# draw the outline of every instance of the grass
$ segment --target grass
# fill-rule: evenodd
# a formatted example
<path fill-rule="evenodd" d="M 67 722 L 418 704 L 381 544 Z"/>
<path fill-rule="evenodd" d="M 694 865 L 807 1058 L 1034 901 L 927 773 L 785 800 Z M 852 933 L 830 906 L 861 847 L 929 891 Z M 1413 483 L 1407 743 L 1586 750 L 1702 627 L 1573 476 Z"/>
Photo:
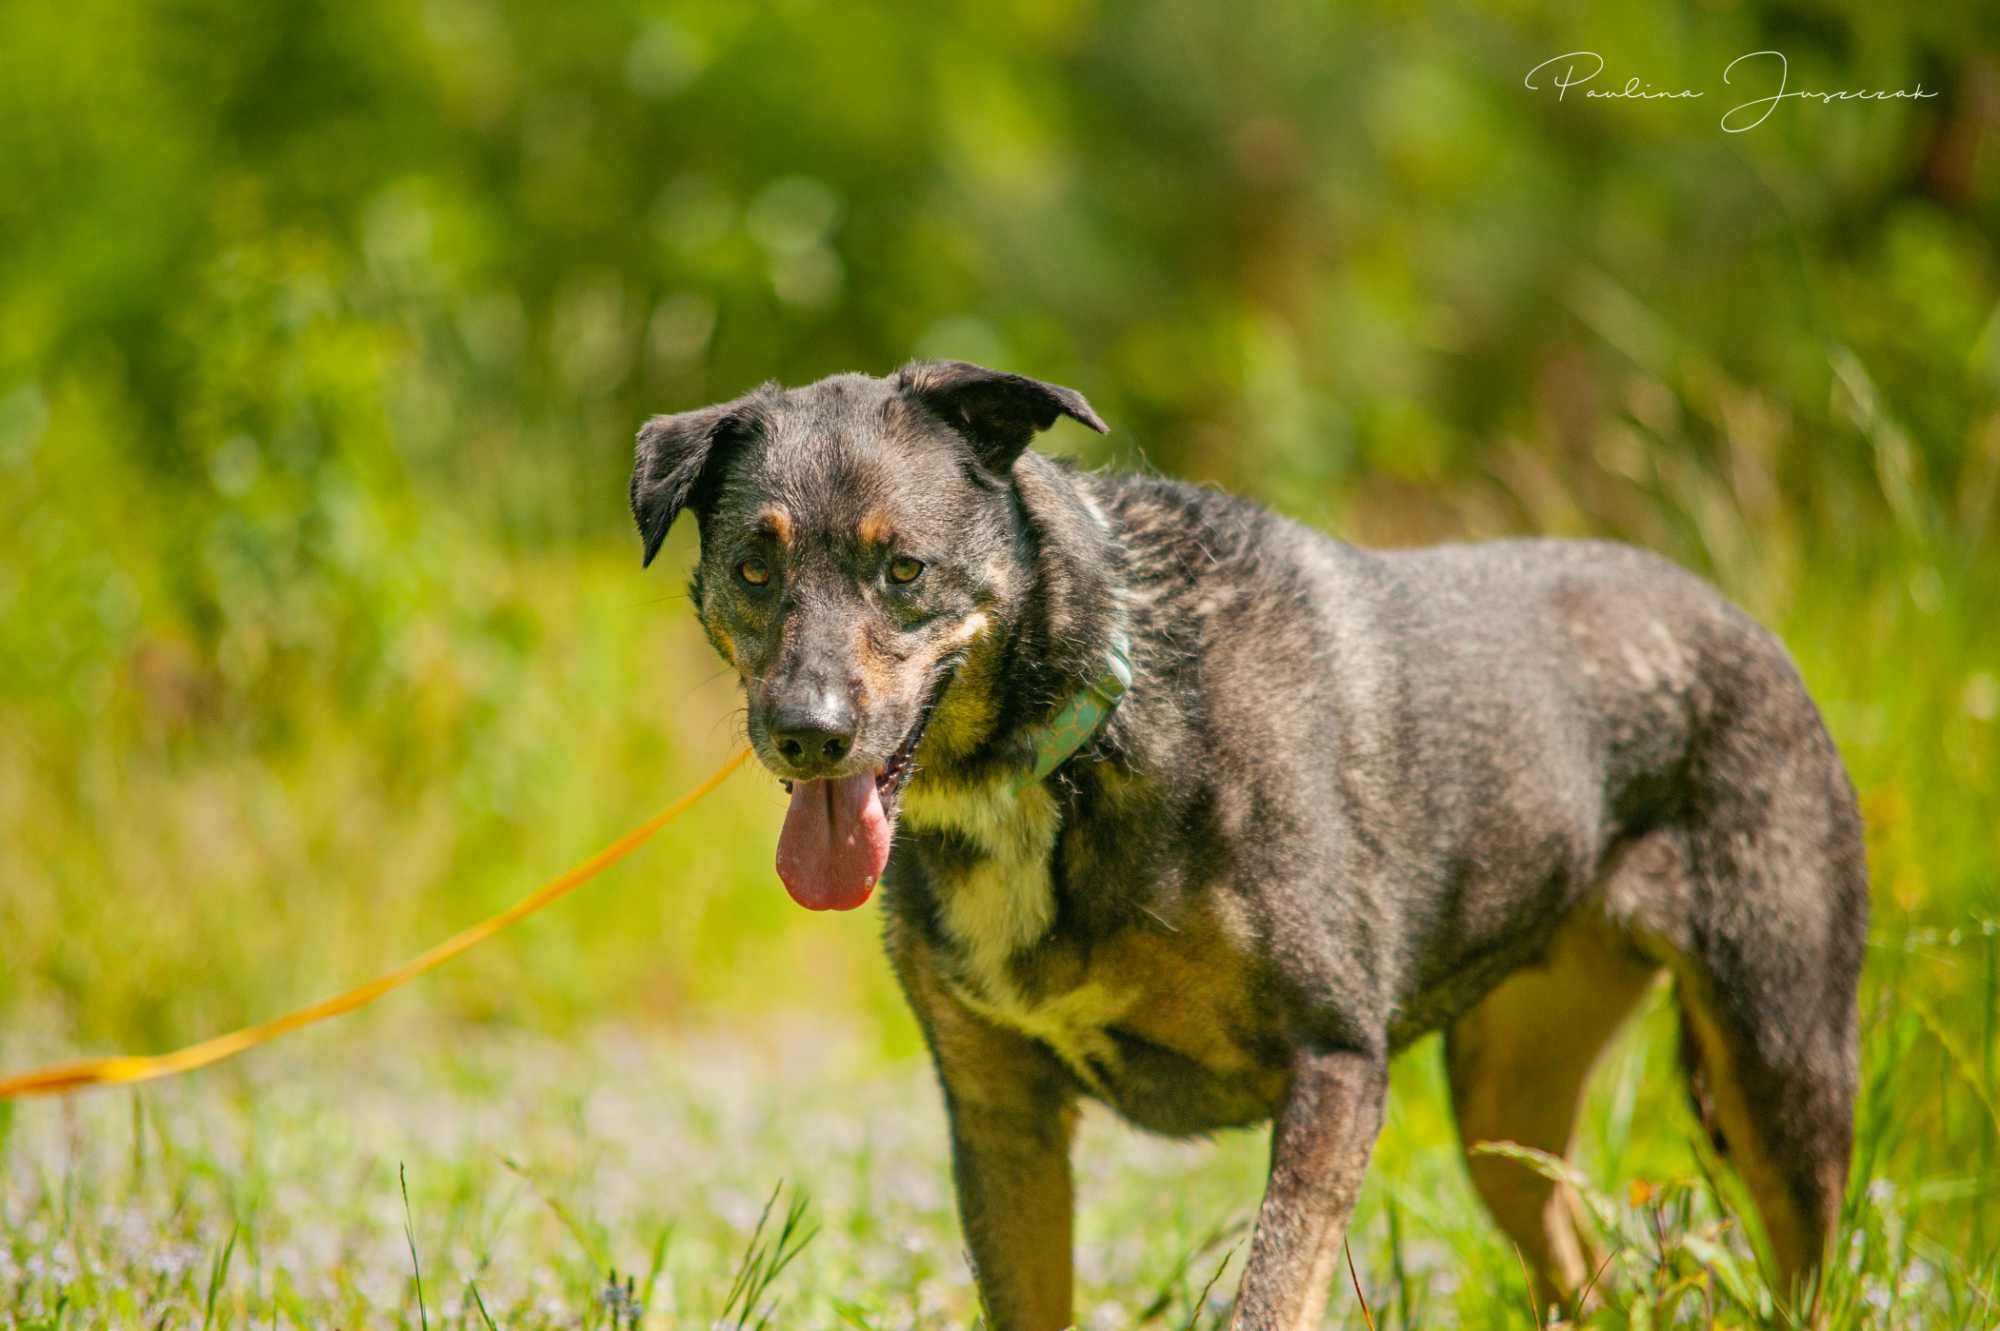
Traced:
<path fill-rule="evenodd" d="M 977 1316 L 952 1211 L 940 1110 L 921 1061 L 882 1059 L 850 1029 L 771 1022 L 758 1035 L 691 1038 L 602 1029 L 578 1039 L 403 1029 L 409 1014 L 390 1009 L 184 1082 L 18 1106 L 7 1127 L 0 1227 L 0 1320 L 25 1328 L 118 1326 L 510 1328 L 892 1328 L 974 1324 Z M 1606 1060 L 1586 1115 L 1575 1168 L 1499 1147 L 1577 1184 L 1604 1257 L 1594 1324 L 1620 1327 L 1791 1325 L 1764 1281 L 1732 1178 L 1703 1149 L 1674 1077 L 1669 1000 L 1659 993 Z M 1841 1254 L 1822 1296 L 1829 1327 L 1985 1326 L 2000 1322 L 2000 1262 L 1956 1237 L 1986 1200 L 1979 1156 L 1948 1156 L 1923 1130 L 1931 1089 L 1909 1084 L 1930 1028 L 1879 976 L 1869 998 L 1868 1091 Z M 1229 1133 L 1211 1143 L 1162 1141 L 1088 1113 L 1078 1144 L 1080 1327 L 1223 1326 L 1263 1168 L 1262 1133 Z M 1464 1179 L 1446 1112 L 1436 1041 L 1422 1042 L 1396 1063 L 1391 1114 L 1351 1232 L 1352 1278 L 1335 1289 L 1326 1324 L 1345 1327 L 1532 1326 L 1534 1317 L 1516 1254 L 1486 1222 Z M 1968 1067 L 1960 1092 L 1990 1116 L 1991 1089 Z M 1949 940 L 1911 940 L 1912 955 L 1935 955 Z M 1984 935 L 1943 954 L 1983 956 Z"/>

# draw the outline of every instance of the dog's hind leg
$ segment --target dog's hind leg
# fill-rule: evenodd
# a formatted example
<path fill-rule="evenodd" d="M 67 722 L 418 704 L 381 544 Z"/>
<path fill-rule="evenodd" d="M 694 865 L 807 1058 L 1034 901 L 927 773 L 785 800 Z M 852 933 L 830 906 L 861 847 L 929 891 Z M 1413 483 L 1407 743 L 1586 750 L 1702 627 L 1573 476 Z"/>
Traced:
<path fill-rule="evenodd" d="M 1551 938 L 1544 958 L 1517 971 L 1458 1018 L 1446 1034 L 1446 1061 L 1459 1130 L 1471 1178 L 1490 1212 L 1533 1269 L 1542 1303 L 1575 1296 L 1591 1276 L 1566 1190 L 1519 1161 L 1473 1151 L 1483 1142 L 1509 1142 L 1565 1156 L 1588 1077 L 1601 1052 L 1659 973 L 1658 965 L 1636 952 L 1630 940 L 1609 924 L 1595 899 L 1574 907 Z"/>
<path fill-rule="evenodd" d="M 1781 1298 L 1795 1298 L 1826 1256 L 1845 1190 L 1857 1074 L 1856 993 L 1866 930 L 1867 886 L 1861 828 L 1851 788 L 1815 711 L 1787 665 L 1769 652 L 1745 651 L 1716 665 L 1708 723 L 1687 757 L 1683 792 L 1670 824 L 1652 837 L 1674 851 L 1671 872 L 1613 882 L 1606 908 L 1672 971 L 1683 1023 L 1683 1052 L 1698 1113 L 1743 1180 L 1760 1214 Z"/>
<path fill-rule="evenodd" d="M 1850 1075 L 1836 1070 L 1838 1043 L 1810 1034 L 1793 1047 L 1770 1027 L 1737 1014 L 1719 989 L 1689 969 L 1675 981 L 1694 1065 L 1688 1068 L 1699 1112 L 1755 1201 L 1775 1263 L 1778 1292 L 1791 1300 L 1801 1298 L 1801 1282 L 1820 1266 L 1837 1219 L 1846 1181 L 1853 1089 Z"/>
<path fill-rule="evenodd" d="M 1685 836 L 1688 907 L 1685 930 L 1669 959 L 1682 1012 L 1695 1098 L 1756 1203 L 1777 1269 L 1780 1293 L 1798 1297 L 1800 1283 L 1820 1266 L 1834 1231 L 1846 1185 L 1857 1074 L 1856 992 L 1865 936 L 1867 901 L 1865 859 L 1853 795 L 1830 742 L 1808 709 L 1805 725 L 1793 714 L 1724 733 L 1711 742 Z"/>

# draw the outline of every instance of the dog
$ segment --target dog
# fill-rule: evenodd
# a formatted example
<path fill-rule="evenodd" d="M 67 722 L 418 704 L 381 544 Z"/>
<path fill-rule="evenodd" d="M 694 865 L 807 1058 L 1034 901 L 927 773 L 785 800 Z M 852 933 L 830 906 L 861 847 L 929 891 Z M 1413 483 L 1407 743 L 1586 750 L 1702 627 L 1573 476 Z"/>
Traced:
<path fill-rule="evenodd" d="M 1383 1111 L 1390 1056 L 1441 1029 L 1454 1107 L 1474 1186 L 1549 1298 L 1575 1297 L 1588 1277 L 1585 1246 L 1558 1186 L 1515 1161 L 1471 1149 L 1492 1140 L 1564 1153 L 1593 1061 L 1662 972 L 1672 976 L 1690 1092 L 1754 1199 L 1781 1283 L 1797 1291 L 1825 1258 L 1845 1191 L 1857 1074 L 1856 992 L 1868 909 L 1863 839 L 1852 784 L 1781 643 L 1700 579 L 1651 554 L 1605 542 L 1526 540 L 1378 552 L 1353 548 L 1230 495 L 1153 476 L 1081 471 L 1029 448 L 1059 418 L 1107 429 L 1077 391 L 961 362 L 916 362 L 885 379 L 852 373 L 651 420 L 639 431 L 629 499 L 650 565 L 678 512 L 695 513 L 700 551 L 690 593 L 709 641 L 741 678 L 754 752 L 791 790 L 775 861 L 790 895 L 809 909 L 854 909 L 882 885 L 886 950 L 931 1051 L 948 1116 L 959 1213 L 987 1319 L 999 1331 L 1052 1331 L 1072 1325 L 1072 1124 L 1085 1097 L 1156 1133 L 1188 1135 L 1271 1121 L 1271 1159 L 1231 1325 L 1289 1331 L 1321 1324 L 1331 1275 Z"/>

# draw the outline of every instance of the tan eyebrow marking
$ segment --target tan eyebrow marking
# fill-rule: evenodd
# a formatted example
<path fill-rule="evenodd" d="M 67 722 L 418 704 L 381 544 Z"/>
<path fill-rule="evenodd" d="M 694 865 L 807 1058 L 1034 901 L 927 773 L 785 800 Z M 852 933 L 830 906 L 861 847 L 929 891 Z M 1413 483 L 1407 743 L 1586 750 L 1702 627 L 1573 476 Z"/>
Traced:
<path fill-rule="evenodd" d="M 893 529 L 886 514 L 879 510 L 872 510 L 862 517 L 857 527 L 857 536 L 862 545 L 879 545 L 886 544 L 893 534 Z"/>
<path fill-rule="evenodd" d="M 758 517 L 760 527 L 778 541 L 780 545 L 789 546 L 793 532 L 791 516 L 786 509 L 773 505 L 760 510 Z"/>

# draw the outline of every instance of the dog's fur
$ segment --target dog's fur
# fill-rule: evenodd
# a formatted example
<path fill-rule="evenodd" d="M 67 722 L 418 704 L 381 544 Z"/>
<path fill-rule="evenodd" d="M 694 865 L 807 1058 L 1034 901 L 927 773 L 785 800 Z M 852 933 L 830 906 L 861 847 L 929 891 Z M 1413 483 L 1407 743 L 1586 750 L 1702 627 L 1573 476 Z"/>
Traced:
<path fill-rule="evenodd" d="M 1273 1119 L 1271 1170 L 1237 1304 L 1237 1327 L 1315 1327 L 1382 1112 L 1389 1056 L 1441 1028 L 1464 1146 L 1505 1140 L 1562 1153 L 1594 1058 L 1660 971 L 1672 973 L 1697 1107 L 1746 1180 L 1784 1280 L 1803 1281 L 1823 1257 L 1845 1190 L 1856 1074 L 1855 996 L 1867 909 L 1861 825 L 1840 759 L 1782 646 L 1703 582 L 1654 556 L 1612 544 L 1542 540 L 1375 553 L 1352 548 L 1227 495 L 1151 477 L 1079 472 L 1026 448 L 1062 414 L 1104 428 L 1074 391 L 959 363 L 919 363 L 886 380 L 851 374 L 648 422 L 640 434 L 631 498 L 649 561 L 683 506 L 701 525 L 694 600 L 711 641 L 742 676 L 757 753 L 781 777 L 828 775 L 790 762 L 772 746 L 769 718 L 804 691 L 846 698 L 859 720 L 840 775 L 876 767 L 923 726 L 885 885 L 887 949 L 933 1051 L 950 1120 L 961 1215 L 990 1322 L 1003 1331 L 1048 1331 L 1071 1324 L 1069 1139 L 1077 1100 L 1091 1096 L 1146 1129 L 1185 1135 Z M 1517 1162 L 1482 1154 L 1468 1160 L 1477 1188 L 1550 1295 L 1576 1292 L 1590 1272 L 1559 1189 Z M 1102 731 L 1048 780 L 1017 792 L 1034 727 L 1099 674 L 1118 625 L 1129 634 L 1135 684 Z M 897 554 L 926 565 L 907 588 L 883 575 Z M 754 556 L 771 571 L 761 588 L 736 574 Z"/>

